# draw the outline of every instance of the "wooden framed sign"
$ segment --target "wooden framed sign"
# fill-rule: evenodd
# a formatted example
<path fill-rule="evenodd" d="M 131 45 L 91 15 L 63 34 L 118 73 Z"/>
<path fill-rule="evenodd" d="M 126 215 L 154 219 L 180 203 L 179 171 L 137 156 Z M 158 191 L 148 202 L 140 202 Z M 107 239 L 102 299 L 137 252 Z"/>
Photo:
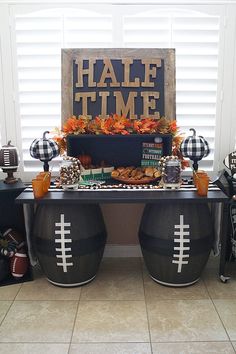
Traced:
<path fill-rule="evenodd" d="M 83 115 L 93 118 L 99 116 L 104 118 L 111 114 L 123 115 L 131 119 L 138 119 L 150 117 L 157 119 L 163 116 L 171 120 L 175 118 L 175 53 L 174 49 L 62 49 L 62 125 L 66 119 L 72 115 L 78 116 Z"/>

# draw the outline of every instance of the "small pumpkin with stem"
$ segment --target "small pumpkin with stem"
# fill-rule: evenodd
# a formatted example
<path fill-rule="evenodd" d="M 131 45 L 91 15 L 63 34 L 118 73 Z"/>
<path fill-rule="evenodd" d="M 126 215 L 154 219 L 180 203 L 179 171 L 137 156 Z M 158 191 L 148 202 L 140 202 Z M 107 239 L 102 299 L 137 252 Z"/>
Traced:
<path fill-rule="evenodd" d="M 193 167 L 194 171 L 198 171 L 198 161 L 199 161 L 204 157 L 208 156 L 210 152 L 210 150 L 208 142 L 201 136 L 196 136 L 196 130 L 192 128 L 188 130 L 193 132 L 193 136 L 188 136 L 187 138 L 183 140 L 180 146 L 180 150 L 183 156 L 187 157 L 191 160 L 193 160 Z"/>

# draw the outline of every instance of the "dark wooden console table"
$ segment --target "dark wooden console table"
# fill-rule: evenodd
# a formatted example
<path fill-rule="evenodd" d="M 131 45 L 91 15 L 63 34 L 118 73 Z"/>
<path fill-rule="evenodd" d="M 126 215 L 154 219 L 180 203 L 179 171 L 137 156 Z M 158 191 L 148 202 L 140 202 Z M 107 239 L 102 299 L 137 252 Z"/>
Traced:
<path fill-rule="evenodd" d="M 209 203 L 214 207 L 220 207 L 215 217 L 220 218 L 219 223 L 219 237 L 221 245 L 220 252 L 220 256 L 219 275 L 222 282 L 225 282 L 230 278 L 225 275 L 227 236 L 227 206 L 228 198 L 218 187 L 211 185 L 213 186 L 209 190 L 207 197 L 199 197 L 196 192 L 195 188 L 187 186 L 183 186 L 180 190 L 144 189 L 124 189 L 120 188 L 114 189 L 105 189 L 99 190 L 95 189 L 70 191 L 67 191 L 52 189 L 42 198 L 36 200 L 34 197 L 31 188 L 27 189 L 17 197 L 16 202 L 24 205 L 24 207 L 30 214 L 35 205 L 58 204 L 69 204 L 108 203 L 155 203 L 159 204 L 168 203 L 200 203 Z M 28 237 L 30 237 L 30 226 L 28 229 Z"/>

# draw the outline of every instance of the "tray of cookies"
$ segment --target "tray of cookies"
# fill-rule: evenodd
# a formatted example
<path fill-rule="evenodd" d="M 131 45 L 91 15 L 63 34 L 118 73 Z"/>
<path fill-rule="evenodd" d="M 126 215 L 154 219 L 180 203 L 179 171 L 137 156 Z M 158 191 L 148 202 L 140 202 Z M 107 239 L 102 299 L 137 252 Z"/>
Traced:
<path fill-rule="evenodd" d="M 155 167 L 139 167 L 129 166 L 127 167 L 119 167 L 113 170 L 111 174 L 111 177 L 115 180 L 128 184 L 143 184 L 152 183 L 161 179 L 161 171 L 159 170 Z"/>

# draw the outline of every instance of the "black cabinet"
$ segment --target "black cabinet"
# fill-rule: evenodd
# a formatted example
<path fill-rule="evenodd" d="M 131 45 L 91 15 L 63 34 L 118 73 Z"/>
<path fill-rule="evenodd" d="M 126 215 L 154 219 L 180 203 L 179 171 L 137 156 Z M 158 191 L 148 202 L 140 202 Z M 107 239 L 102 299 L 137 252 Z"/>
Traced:
<path fill-rule="evenodd" d="M 7 229 L 11 228 L 16 230 L 25 237 L 25 230 L 24 221 L 23 206 L 15 203 L 15 200 L 20 193 L 25 189 L 25 186 L 20 179 L 16 184 L 7 184 L 3 182 L 5 181 L 0 181 L 0 231 L 3 232 Z M 11 274 L 9 269 L 9 276 L 4 280 L 0 281 L 0 286 L 24 282 L 32 279 L 31 268 L 30 270 L 30 266 L 27 272 L 23 277 L 15 279 Z"/>

